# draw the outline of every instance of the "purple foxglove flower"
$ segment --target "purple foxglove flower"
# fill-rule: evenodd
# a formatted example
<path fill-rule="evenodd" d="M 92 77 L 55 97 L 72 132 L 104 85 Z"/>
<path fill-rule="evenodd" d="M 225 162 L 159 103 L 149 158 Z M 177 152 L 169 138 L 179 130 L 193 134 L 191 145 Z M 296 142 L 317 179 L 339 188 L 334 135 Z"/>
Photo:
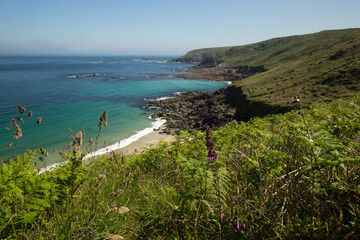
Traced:
<path fill-rule="evenodd" d="M 223 213 L 221 216 L 221 220 L 225 220 L 225 215 Z"/>
<path fill-rule="evenodd" d="M 117 158 L 114 152 L 112 152 L 113 154 L 113 158 L 115 162 L 115 163 L 119 163 L 118 162 Z"/>
<path fill-rule="evenodd" d="M 234 227 L 238 232 L 240 229 L 240 225 L 239 224 L 235 224 Z"/>
<path fill-rule="evenodd" d="M 289 101 L 289 103 L 292 107 L 293 106 L 293 102 L 291 101 Z"/>
<path fill-rule="evenodd" d="M 207 158 L 210 160 L 212 158 L 213 154 L 212 150 L 210 149 L 208 152 Z"/>
<path fill-rule="evenodd" d="M 245 224 L 243 223 L 241 223 L 240 226 L 242 230 L 245 230 L 246 228 Z"/>
<path fill-rule="evenodd" d="M 214 147 L 213 143 L 209 140 L 208 140 L 206 144 L 206 147 L 211 148 L 209 147 Z"/>
<path fill-rule="evenodd" d="M 302 115 L 303 113 L 303 111 L 299 110 L 300 111 L 296 111 L 296 115 Z"/>

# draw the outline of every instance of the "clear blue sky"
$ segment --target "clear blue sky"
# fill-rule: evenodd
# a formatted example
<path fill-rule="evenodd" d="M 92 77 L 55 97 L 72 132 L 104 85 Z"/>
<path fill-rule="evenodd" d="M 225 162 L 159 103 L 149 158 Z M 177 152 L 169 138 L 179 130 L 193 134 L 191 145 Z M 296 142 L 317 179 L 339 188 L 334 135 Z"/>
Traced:
<path fill-rule="evenodd" d="M 0 0 L 0 55 L 21 54 L 99 55 L 103 54 L 122 55 L 137 54 L 150 55 L 182 55 L 191 50 L 199 48 L 242 45 L 278 37 L 318 32 L 322 30 L 350 28 L 360 28 L 360 0 L 209 0 L 56 0 Z"/>

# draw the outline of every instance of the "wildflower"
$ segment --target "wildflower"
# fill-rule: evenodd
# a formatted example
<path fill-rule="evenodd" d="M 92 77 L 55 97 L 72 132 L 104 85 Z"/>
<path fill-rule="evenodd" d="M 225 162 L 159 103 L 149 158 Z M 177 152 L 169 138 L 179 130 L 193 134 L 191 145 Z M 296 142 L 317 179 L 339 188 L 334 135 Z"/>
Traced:
<path fill-rule="evenodd" d="M 243 223 L 241 223 L 240 226 L 242 230 L 245 230 L 246 228 L 245 224 Z"/>
<path fill-rule="evenodd" d="M 116 207 L 114 207 L 110 209 L 109 212 L 117 212 L 118 208 Z"/>
<path fill-rule="evenodd" d="M 293 102 L 291 101 L 289 101 L 289 103 L 292 107 L 293 106 Z"/>
<path fill-rule="evenodd" d="M 218 160 L 218 156 L 215 150 L 213 153 L 213 159 Z"/>
<path fill-rule="evenodd" d="M 208 152 L 207 158 L 210 160 L 212 158 L 213 154 L 212 150 L 211 148 Z"/>
<path fill-rule="evenodd" d="M 106 127 L 108 125 L 107 120 L 108 122 L 107 115 L 107 110 L 105 109 L 101 116 L 99 118 L 99 122 L 98 126 L 100 129 L 101 130 L 104 128 L 101 126 L 105 126 Z"/>
<path fill-rule="evenodd" d="M 24 123 L 23 118 L 17 118 L 18 121 L 22 123 Z"/>
<path fill-rule="evenodd" d="M 66 155 L 65 151 L 63 152 L 59 152 L 59 155 L 64 159 L 66 159 Z"/>
<path fill-rule="evenodd" d="M 80 131 L 76 134 L 75 139 L 79 145 L 80 147 L 82 145 L 83 139 L 82 140 L 83 135 L 81 131 Z"/>
<path fill-rule="evenodd" d="M 15 126 L 16 124 L 16 123 L 15 119 L 11 119 L 10 123 L 8 124 L 11 126 Z"/>
<path fill-rule="evenodd" d="M 38 117 L 36 124 L 40 125 L 39 124 L 41 123 L 42 119 L 42 117 Z"/>
<path fill-rule="evenodd" d="M 106 240 L 123 240 L 124 238 L 122 236 L 116 235 L 111 235 L 107 237 Z"/>
<path fill-rule="evenodd" d="M 245 230 L 246 229 L 246 225 L 244 223 L 240 223 L 239 220 L 238 216 L 237 218 L 236 216 L 236 225 L 235 223 L 234 227 L 238 232 L 241 228 L 241 230 Z"/>
<path fill-rule="evenodd" d="M 108 123 L 106 122 L 108 121 L 107 116 L 107 110 L 105 109 L 102 115 L 102 116 L 104 120 L 104 126 L 107 126 Z"/>
<path fill-rule="evenodd" d="M 44 148 L 40 147 L 40 154 L 47 156 L 50 155 L 48 153 Z"/>
<path fill-rule="evenodd" d="M 225 220 L 225 218 L 226 218 L 224 214 L 221 215 L 221 220 Z"/>
<path fill-rule="evenodd" d="M 299 110 L 300 111 L 296 111 L 296 115 L 303 115 L 305 113 L 303 111 Z"/>
<path fill-rule="evenodd" d="M 119 208 L 118 211 L 119 214 L 123 214 L 129 212 L 130 210 L 126 207 L 123 206 Z"/>
<path fill-rule="evenodd" d="M 112 152 L 113 154 L 113 160 L 116 162 L 114 163 L 118 163 L 117 157 L 116 156 L 114 152 Z"/>
<path fill-rule="evenodd" d="M 16 140 L 20 138 L 21 136 L 22 138 L 22 131 L 19 125 L 15 122 L 15 126 L 16 130 L 14 137 Z"/>
<path fill-rule="evenodd" d="M 206 147 L 210 148 L 215 146 L 213 144 L 208 138 L 207 144 L 206 142 Z"/>
<path fill-rule="evenodd" d="M 19 113 L 22 114 L 25 112 L 25 108 L 19 105 L 18 104 Z"/>
<path fill-rule="evenodd" d="M 90 237 L 93 233 L 94 235 L 94 231 L 90 231 L 89 233 Z"/>
<path fill-rule="evenodd" d="M 106 179 L 106 176 L 104 174 L 100 174 L 98 177 L 99 181 L 100 180 Z"/>

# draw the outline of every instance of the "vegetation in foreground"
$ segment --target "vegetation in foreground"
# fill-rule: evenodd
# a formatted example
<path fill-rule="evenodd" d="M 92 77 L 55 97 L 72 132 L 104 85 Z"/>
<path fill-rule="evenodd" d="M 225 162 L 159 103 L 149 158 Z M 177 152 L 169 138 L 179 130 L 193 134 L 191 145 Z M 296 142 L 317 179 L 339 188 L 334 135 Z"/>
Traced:
<path fill-rule="evenodd" d="M 169 145 L 165 143 L 140 155 L 126 156 L 114 154 L 87 164 L 82 164 L 79 148 L 83 141 L 80 133 L 74 137 L 71 151 L 66 153 L 67 163 L 54 170 L 39 174 L 39 168 L 34 165 L 33 158 L 42 151 L 37 149 L 1 165 L 0 173 L 0 238 L 5 239 L 296 239 L 358 239 L 360 235 L 360 113 L 360 94 L 350 99 L 334 101 L 330 104 L 319 104 L 308 110 L 303 110 L 297 98 L 290 102 L 297 108 L 286 114 L 253 119 L 248 122 L 232 122 L 214 131 L 182 132 L 175 141 Z M 106 125 L 103 116 L 99 124 L 100 128 Z"/>

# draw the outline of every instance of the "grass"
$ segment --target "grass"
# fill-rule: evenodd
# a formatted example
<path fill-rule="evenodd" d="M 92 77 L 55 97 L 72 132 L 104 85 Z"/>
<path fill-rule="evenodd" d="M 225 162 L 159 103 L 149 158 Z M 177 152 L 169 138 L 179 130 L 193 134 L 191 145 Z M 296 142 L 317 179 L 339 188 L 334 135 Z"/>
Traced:
<path fill-rule="evenodd" d="M 218 67 L 235 69 L 240 73 L 249 68 L 266 70 L 249 77 L 236 82 L 234 86 L 241 88 L 250 101 L 259 101 L 271 105 L 277 105 L 286 106 L 289 98 L 301 92 L 307 105 L 327 101 L 327 98 L 349 97 L 360 90 L 360 29 L 345 29 L 341 30 L 322 31 L 318 33 L 271 39 L 257 43 L 242 46 L 197 50 L 192 51 L 179 59 L 189 59 L 200 56 L 212 56 L 218 61 Z"/>
<path fill-rule="evenodd" d="M 192 53 L 204 57 L 202 51 L 216 58 L 224 68 L 245 69 L 261 67 L 268 70 L 237 82 L 231 87 L 240 89 L 250 102 L 262 102 L 289 106 L 289 102 L 297 95 L 301 101 L 293 105 L 294 110 L 284 114 L 271 115 L 263 118 L 253 118 L 247 122 L 231 122 L 215 131 L 182 132 L 172 144 L 163 143 L 157 148 L 148 149 L 144 154 L 127 156 L 114 154 L 82 165 L 80 148 L 84 133 L 74 134 L 70 150 L 61 152 L 68 162 L 52 171 L 39 174 L 40 168 L 36 163 L 36 159 L 46 159 L 46 151 L 40 147 L 0 165 L 0 238 L 5 239 L 296 239 L 358 239 L 360 235 L 360 156 L 360 96 L 357 92 L 359 84 L 359 28 L 275 39 L 245 46 L 201 50 Z M 19 107 L 20 118 L 13 120 L 11 126 L 15 132 L 12 148 L 21 136 L 21 123 L 30 119 L 21 117 L 25 110 Z M 107 124 L 106 110 L 99 119 L 99 133 Z"/>
<path fill-rule="evenodd" d="M 254 118 L 248 122 L 232 122 L 215 131 L 182 132 L 172 144 L 163 143 L 157 148 L 148 149 L 144 154 L 130 156 L 114 155 L 94 161 L 87 165 L 80 164 L 75 151 L 66 154 L 70 162 L 54 171 L 37 174 L 39 169 L 34 166 L 33 157 L 37 150 L 2 165 L 0 172 L 0 236 L 4 239 L 295 239 L 355 239 L 360 237 L 360 181 L 358 176 L 360 160 L 360 95 L 348 99 L 342 99 L 328 103 L 318 104 L 306 110 L 295 104 L 294 110 L 285 114 L 273 115 L 263 118 Z M 80 140 L 73 146 L 76 151 Z"/>

